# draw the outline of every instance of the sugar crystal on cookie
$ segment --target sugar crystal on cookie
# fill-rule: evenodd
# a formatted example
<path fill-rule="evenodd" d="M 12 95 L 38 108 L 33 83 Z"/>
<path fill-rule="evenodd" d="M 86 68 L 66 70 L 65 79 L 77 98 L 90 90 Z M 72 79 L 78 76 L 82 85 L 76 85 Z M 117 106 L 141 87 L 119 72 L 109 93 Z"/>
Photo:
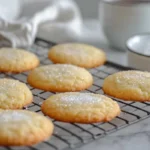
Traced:
<path fill-rule="evenodd" d="M 62 96 L 61 99 L 63 103 L 67 103 L 78 104 L 89 104 L 96 103 L 102 101 L 102 99 L 100 97 L 93 95 L 90 93 L 91 94 L 85 93 L 81 93 L 77 94 L 67 94 Z"/>
<path fill-rule="evenodd" d="M 18 112 L 12 111 L 14 112 L 5 111 L 4 113 L 4 111 L 0 113 L 0 122 L 4 122 L 15 121 L 19 121 L 28 120 L 32 118 L 30 116 L 25 114 L 25 113 Z"/>

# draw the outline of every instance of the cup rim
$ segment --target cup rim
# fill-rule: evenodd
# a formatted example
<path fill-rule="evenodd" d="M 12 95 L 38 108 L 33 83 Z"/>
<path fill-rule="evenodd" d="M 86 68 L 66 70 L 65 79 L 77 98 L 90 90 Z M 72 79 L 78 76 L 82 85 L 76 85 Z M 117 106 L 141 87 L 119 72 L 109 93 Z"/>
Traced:
<path fill-rule="evenodd" d="M 113 5 L 125 5 L 123 6 L 128 5 L 136 5 L 141 4 L 150 3 L 150 1 L 148 0 L 143 0 L 131 1 L 127 0 L 129 1 L 123 0 L 103 0 L 99 1 L 101 2 Z"/>
<path fill-rule="evenodd" d="M 138 36 L 149 35 L 150 37 L 150 33 L 140 33 L 142 34 L 138 34 L 131 37 L 127 40 L 126 45 L 127 50 L 135 54 L 146 57 L 150 57 L 150 55 L 146 55 L 138 52 L 133 49 L 129 46 L 129 42 L 133 39 Z"/>

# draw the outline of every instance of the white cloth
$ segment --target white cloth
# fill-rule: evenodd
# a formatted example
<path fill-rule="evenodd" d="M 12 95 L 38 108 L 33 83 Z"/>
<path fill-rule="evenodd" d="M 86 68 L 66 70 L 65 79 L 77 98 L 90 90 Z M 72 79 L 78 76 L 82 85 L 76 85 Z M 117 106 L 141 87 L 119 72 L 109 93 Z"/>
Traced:
<path fill-rule="evenodd" d="M 4 46 L 19 47 L 27 47 L 32 45 L 36 37 L 42 38 L 46 40 L 58 43 L 67 42 L 82 42 L 92 44 L 99 47 L 103 47 L 103 45 L 107 45 L 107 42 L 102 31 L 98 20 L 84 20 L 81 16 L 80 11 L 77 5 L 74 0 L 20 0 L 11 0 L 11 6 L 10 4 L 10 0 L 0 0 L 0 47 Z"/>
<path fill-rule="evenodd" d="M 76 4 L 73 0 L 52 0 L 46 1 L 42 0 L 44 1 L 39 1 L 32 3 L 28 3 L 27 5 L 27 9 L 25 8 L 25 4 L 21 5 L 20 3 L 21 10 L 25 10 L 26 11 L 25 16 L 22 16 L 18 19 L 11 19 L 6 15 L 0 15 L 0 46 L 24 47 L 26 47 L 32 45 L 36 37 L 39 25 L 41 25 L 44 23 L 48 22 L 49 24 L 49 28 L 51 28 L 53 32 L 49 32 L 50 36 L 52 37 L 57 34 L 58 39 L 58 43 L 62 39 L 64 38 L 64 34 L 80 34 L 80 29 L 82 25 L 82 21 L 81 17 L 80 12 Z M 41 5 L 42 7 L 43 8 L 39 7 L 39 9 L 35 12 L 31 10 Z M 0 8 L 0 14 L 4 14 L 4 10 Z M 30 13 L 27 12 L 29 11 Z"/>

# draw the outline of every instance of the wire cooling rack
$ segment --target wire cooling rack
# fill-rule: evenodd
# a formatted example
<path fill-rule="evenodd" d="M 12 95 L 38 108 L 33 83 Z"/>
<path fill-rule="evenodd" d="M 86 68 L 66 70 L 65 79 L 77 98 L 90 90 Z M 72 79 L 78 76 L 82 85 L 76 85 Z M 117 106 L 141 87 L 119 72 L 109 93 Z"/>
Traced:
<path fill-rule="evenodd" d="M 37 145 L 29 147 L 0 147 L 0 150 L 66 150 L 79 147 L 104 136 L 110 133 L 118 130 L 122 128 L 127 127 L 131 124 L 135 123 L 139 121 L 148 117 L 149 117 L 150 113 L 150 103 L 146 102 L 141 102 L 143 103 L 137 102 L 123 101 L 119 99 L 113 98 L 116 102 L 117 101 L 120 106 L 122 111 L 121 115 L 117 117 L 113 120 L 110 122 L 106 123 L 86 124 L 66 123 L 55 121 L 57 120 L 52 120 L 55 125 L 55 129 L 52 138 L 48 141 L 43 142 Z M 129 68 L 125 68 L 121 66 L 108 62 L 106 64 L 100 67 L 93 69 L 89 70 L 92 74 L 94 78 L 94 82 L 93 86 L 89 88 L 86 92 L 91 92 L 96 93 L 103 94 L 102 87 L 103 82 L 105 77 L 116 72 L 123 70 L 129 70 Z M 36 39 L 35 43 L 29 50 L 37 54 L 41 61 L 41 65 L 51 64 L 50 60 L 47 57 L 48 50 L 53 44 L 40 39 Z M 40 110 L 40 106 L 44 100 L 55 93 L 50 92 L 46 92 L 42 90 L 37 89 L 30 87 L 28 83 L 27 85 L 28 85 L 32 92 L 34 96 L 34 102 L 25 108 L 26 109 L 37 112 L 43 114 Z M 16 74 L 5 74 L 1 73 L 0 76 L 1 78 L 6 77 L 17 79 L 27 84 L 26 79 L 28 74 L 28 72 L 24 72 L 26 73 Z"/>

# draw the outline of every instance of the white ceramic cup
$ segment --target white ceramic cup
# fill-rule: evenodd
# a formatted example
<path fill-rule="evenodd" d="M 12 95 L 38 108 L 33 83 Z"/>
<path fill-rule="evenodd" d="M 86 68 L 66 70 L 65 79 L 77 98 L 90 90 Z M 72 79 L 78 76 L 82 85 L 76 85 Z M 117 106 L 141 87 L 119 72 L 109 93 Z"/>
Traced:
<path fill-rule="evenodd" d="M 127 41 L 127 47 L 128 49 L 127 54 L 128 66 L 145 71 L 150 71 L 150 42 L 149 43 L 150 39 L 150 33 L 146 33 L 148 34 L 143 34 L 137 35 L 131 38 Z"/>
<path fill-rule="evenodd" d="M 150 2 L 128 3 L 124 3 L 120 1 L 121 2 L 116 2 L 112 0 L 101 0 L 99 7 L 99 16 L 102 29 L 109 43 L 109 45 L 120 50 L 126 50 L 126 43 L 129 38 L 137 34 L 141 33 L 150 32 Z"/>

